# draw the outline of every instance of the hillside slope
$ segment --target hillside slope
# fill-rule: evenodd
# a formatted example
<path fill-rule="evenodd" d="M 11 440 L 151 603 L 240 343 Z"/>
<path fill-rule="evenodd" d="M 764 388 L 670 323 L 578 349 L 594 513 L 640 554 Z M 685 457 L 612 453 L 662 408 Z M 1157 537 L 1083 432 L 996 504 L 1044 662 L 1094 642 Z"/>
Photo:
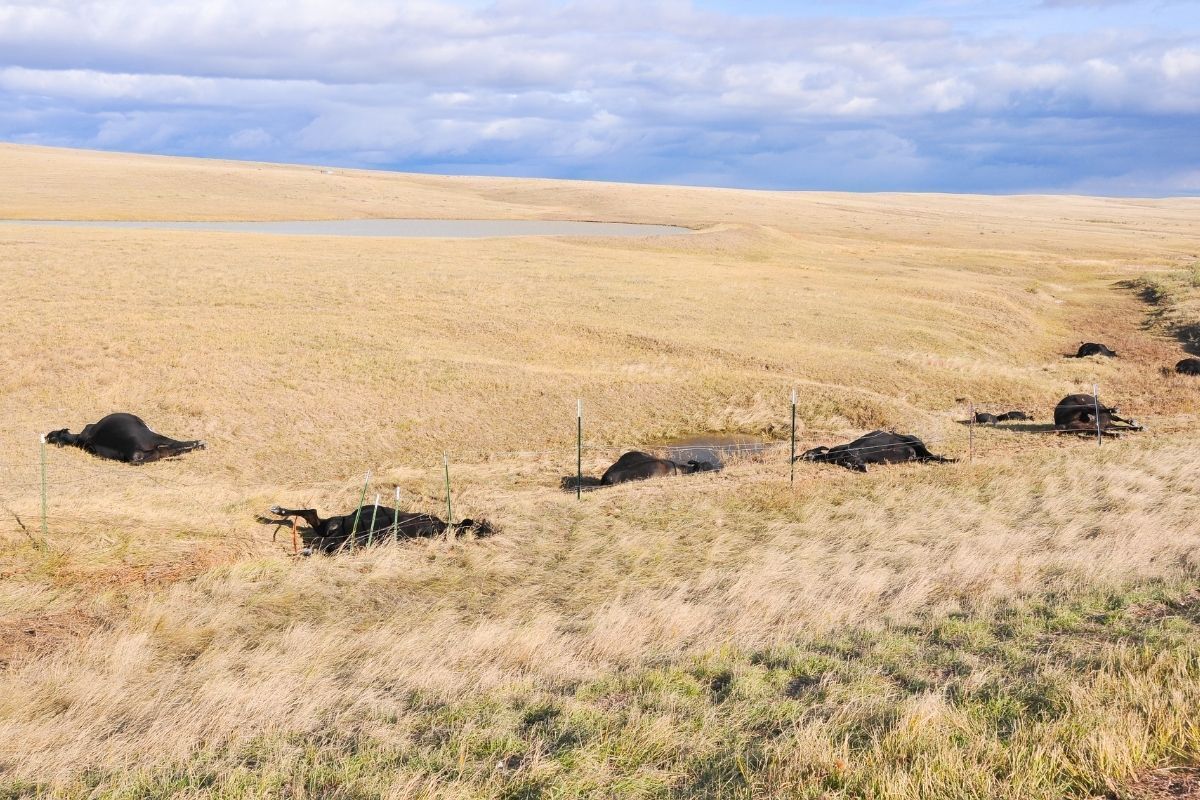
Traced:
<path fill-rule="evenodd" d="M 159 796 L 174 791 L 225 797 L 726 796 L 1058 797 L 1135 792 L 1141 771 L 1200 760 L 1193 720 L 1200 679 L 1194 647 L 1200 380 L 1161 373 L 1184 353 L 1173 331 L 1150 326 L 1137 286 L 1178 273 L 1200 254 L 1200 201 L 790 193 L 407 175 L 0 146 L 0 219 L 313 219 L 358 217 L 584 219 L 682 224 L 696 232 L 672 238 L 362 239 L 0 226 L 0 796 Z M 572 496 L 557 487 L 575 468 L 575 398 L 585 400 L 586 470 L 597 475 L 623 448 L 701 432 L 787 439 L 790 389 L 797 388 L 801 449 L 886 426 L 917 434 L 958 465 L 891 467 L 864 476 L 803 463 L 791 487 L 783 446 L 730 464 L 724 472 Z M 344 512 L 369 488 L 426 512 L 444 513 L 443 453 L 450 457 L 455 516 L 489 517 L 502 531 L 492 540 L 410 543 L 340 558 L 298 561 L 253 518 L 275 502 Z M 48 537 L 41 537 L 39 433 L 88 423 L 113 410 L 135 411 L 164 433 L 208 440 L 209 450 L 139 470 L 52 448 L 47 454 Z M 1150 430 L 1103 446 L 1019 427 L 968 432 L 966 409 L 1029 410 L 1043 426 L 1059 397 L 1094 386 Z M 1112 345 L 1121 359 L 1063 359 L 1084 339 Z"/>

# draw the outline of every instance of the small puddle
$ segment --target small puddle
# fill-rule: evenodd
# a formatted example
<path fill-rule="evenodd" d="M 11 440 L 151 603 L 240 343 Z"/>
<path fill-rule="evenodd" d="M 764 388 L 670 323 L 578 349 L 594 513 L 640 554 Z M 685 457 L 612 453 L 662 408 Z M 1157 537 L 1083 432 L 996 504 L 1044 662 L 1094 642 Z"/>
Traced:
<path fill-rule="evenodd" d="M 777 443 L 764 441 L 754 437 L 742 435 L 702 434 L 666 440 L 661 446 L 666 452 L 666 457 L 677 462 L 685 462 L 689 460 L 708 461 L 718 465 L 723 465 L 731 459 L 739 459 L 758 455 Z"/>
<path fill-rule="evenodd" d="M 540 220 L 473 220 L 377 219 L 299 221 L 115 221 L 93 220 L 7 220 L 0 220 L 0 225 L 53 227 L 190 231 L 308 236 L 388 237 L 413 238 L 483 238 L 525 236 L 592 236 L 625 237 L 676 235 L 690 233 L 690 229 L 678 226 L 628 223 Z"/>
<path fill-rule="evenodd" d="M 755 457 L 773 447 L 779 446 L 780 442 L 771 442 L 743 435 L 704 434 L 673 438 L 636 447 L 602 448 L 606 453 L 625 453 L 637 449 L 680 463 L 689 461 L 708 462 L 720 469 L 732 461 Z M 561 478 L 560 485 L 564 491 L 575 491 L 579 482 L 575 474 Z M 581 486 L 584 491 L 590 491 L 600 487 L 600 477 L 584 476 Z"/>

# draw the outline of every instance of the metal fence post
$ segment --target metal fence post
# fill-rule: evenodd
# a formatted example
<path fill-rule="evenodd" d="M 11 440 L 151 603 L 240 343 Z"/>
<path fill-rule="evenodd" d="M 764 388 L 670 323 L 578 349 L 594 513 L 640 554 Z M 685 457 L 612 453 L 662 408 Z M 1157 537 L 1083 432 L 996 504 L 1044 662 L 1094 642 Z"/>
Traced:
<path fill-rule="evenodd" d="M 796 452 L 796 412 L 797 400 L 795 387 L 791 389 L 791 423 L 790 446 L 790 483 L 794 491 L 794 483 Z"/>
<path fill-rule="evenodd" d="M 368 535 L 368 546 L 373 545 L 373 536 L 375 528 L 379 506 L 380 496 L 377 492 L 375 498 L 370 529 Z"/>
<path fill-rule="evenodd" d="M 451 496 L 449 470 L 448 452 L 444 451 L 444 473 L 446 496 L 447 514 L 447 518 L 446 522 L 448 526 L 452 524 L 452 515 Z"/>
<path fill-rule="evenodd" d="M 395 503 L 392 529 L 393 539 L 398 539 L 398 527 L 400 508 L 400 486 L 395 486 L 394 491 Z"/>
<path fill-rule="evenodd" d="M 581 499 L 582 481 L 582 400 L 580 397 L 577 401 L 577 500 Z"/>
<path fill-rule="evenodd" d="M 1093 388 L 1094 411 L 1096 422 L 1097 441 L 1098 447 L 1102 445 L 1102 433 L 1100 415 L 1100 405 L 1098 401 L 1098 384 L 1094 383 Z"/>
<path fill-rule="evenodd" d="M 350 538 L 346 541 L 350 544 L 350 549 L 354 550 L 354 540 L 356 536 L 360 520 L 363 502 L 367 493 L 371 477 L 371 472 L 369 469 L 365 476 L 364 485 L 360 496 L 360 500 L 356 510 L 355 517 Z"/>
<path fill-rule="evenodd" d="M 973 401 L 971 401 L 969 405 L 969 464 L 973 463 L 974 441 L 974 430 L 976 418 L 976 413 Z"/>
<path fill-rule="evenodd" d="M 45 436 L 43 433 L 40 437 L 40 479 L 41 501 L 41 528 L 43 543 L 44 545 L 48 540 L 48 519 L 47 521 L 48 507 L 47 468 L 46 461 L 47 453 Z"/>

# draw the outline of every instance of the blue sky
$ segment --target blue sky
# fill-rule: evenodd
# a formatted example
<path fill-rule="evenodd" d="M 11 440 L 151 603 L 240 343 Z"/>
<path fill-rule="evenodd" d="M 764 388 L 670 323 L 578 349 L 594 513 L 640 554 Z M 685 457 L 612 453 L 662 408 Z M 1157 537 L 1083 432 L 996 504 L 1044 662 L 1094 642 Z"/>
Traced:
<path fill-rule="evenodd" d="M 0 140 L 115 150 L 449 173 L 555 177 L 766 188 L 980 192 L 1061 192 L 1124 195 L 1200 194 L 1200 3 L 1193 0 L 740 0 L 216 0 L 199 4 L 164 0 L 0 1 Z"/>

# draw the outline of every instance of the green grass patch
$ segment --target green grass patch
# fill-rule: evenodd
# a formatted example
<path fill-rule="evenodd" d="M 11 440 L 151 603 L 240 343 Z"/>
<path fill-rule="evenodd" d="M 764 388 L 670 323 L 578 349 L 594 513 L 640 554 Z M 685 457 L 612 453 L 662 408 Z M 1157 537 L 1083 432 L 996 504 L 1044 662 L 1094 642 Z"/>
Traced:
<path fill-rule="evenodd" d="M 178 795 L 220 798 L 312 797 L 725 798 L 780 796 L 807 798 L 1022 798 L 1119 797 L 1135 772 L 1154 765 L 1200 762 L 1200 594 L 1193 586 L 1153 584 L 1121 592 L 1024 599 L 977 614 L 945 616 L 881 630 L 853 629 L 752 653 L 728 649 L 689 662 L 642 669 L 565 687 L 520 686 L 454 701 L 412 696 L 405 712 L 334 719 L 320 731 L 261 737 L 235 750 L 209 749 L 187 762 L 122 773 L 92 773 L 67 786 L 0 783 L 0 798 L 47 797 L 145 798 Z"/>

